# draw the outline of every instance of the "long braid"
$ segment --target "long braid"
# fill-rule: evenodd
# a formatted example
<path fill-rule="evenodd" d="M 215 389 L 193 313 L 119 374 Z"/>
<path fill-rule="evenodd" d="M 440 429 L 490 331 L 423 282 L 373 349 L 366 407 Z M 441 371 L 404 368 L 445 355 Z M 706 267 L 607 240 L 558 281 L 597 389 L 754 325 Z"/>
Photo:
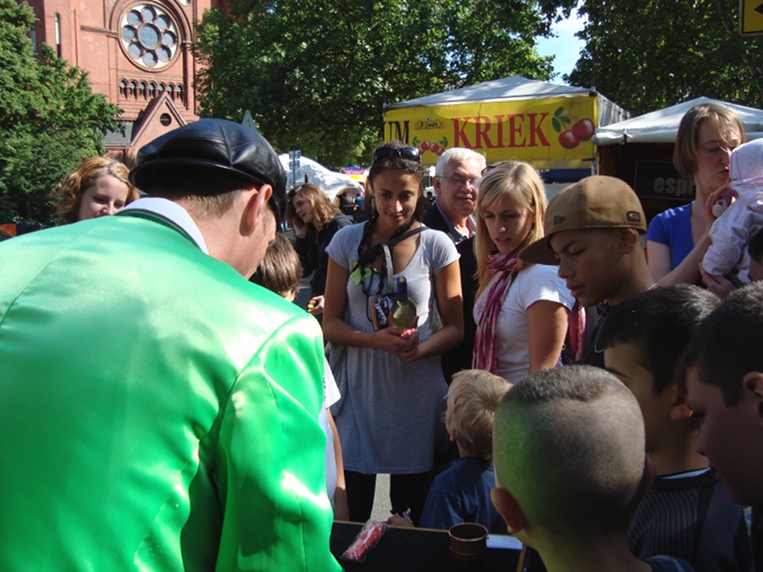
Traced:
<path fill-rule="evenodd" d="M 363 231 L 363 235 L 358 248 L 358 259 L 353 270 L 360 268 L 373 267 L 377 259 L 383 253 L 383 242 L 371 247 L 371 239 L 378 217 L 378 212 L 374 211 L 370 219 L 367 221 Z M 377 294 L 380 295 L 383 291 L 387 276 L 386 264 L 381 267 L 379 274 L 379 284 Z M 390 241 L 401 236 L 410 230 L 416 219 L 412 218 L 405 226 L 399 229 L 390 237 Z M 365 281 L 361 280 L 361 286 L 366 296 L 370 296 L 370 281 L 367 289 Z M 389 247 L 393 267 L 394 269 L 394 245 Z"/>
<path fill-rule="evenodd" d="M 395 232 L 389 239 L 390 241 L 408 232 L 414 223 L 421 218 L 425 202 L 423 196 L 423 169 L 420 160 L 413 160 L 405 159 L 400 155 L 391 155 L 377 160 L 375 151 L 375 158 L 369 171 L 368 178 L 371 182 L 379 173 L 390 170 L 415 176 L 419 182 L 419 191 L 417 207 L 412 218 L 406 225 Z M 364 268 L 373 268 L 376 261 L 383 251 L 383 243 L 371 246 L 373 234 L 379 215 L 371 197 L 371 217 L 365 224 L 362 237 L 357 249 L 358 259 L 352 271 L 360 270 L 362 290 L 366 296 L 370 296 L 371 279 L 367 284 L 362 278 Z M 385 286 L 387 275 L 386 264 L 383 264 L 379 273 L 379 285 L 377 294 L 381 295 Z M 396 149 L 406 149 L 406 145 L 399 141 L 395 141 L 381 147 Z M 394 269 L 394 246 L 389 247 L 393 267 Z"/>

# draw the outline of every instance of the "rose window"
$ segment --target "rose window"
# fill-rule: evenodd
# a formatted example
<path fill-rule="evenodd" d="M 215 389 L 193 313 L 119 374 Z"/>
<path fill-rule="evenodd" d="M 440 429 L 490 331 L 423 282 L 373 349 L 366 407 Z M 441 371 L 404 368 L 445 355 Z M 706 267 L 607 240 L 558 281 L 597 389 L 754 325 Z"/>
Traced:
<path fill-rule="evenodd" d="M 123 16 L 121 26 L 121 42 L 123 47 L 132 59 L 140 65 L 153 69 L 159 69 L 169 64 L 177 53 L 179 36 L 178 27 L 175 22 L 167 12 L 158 6 L 150 4 L 135 5 Z"/>

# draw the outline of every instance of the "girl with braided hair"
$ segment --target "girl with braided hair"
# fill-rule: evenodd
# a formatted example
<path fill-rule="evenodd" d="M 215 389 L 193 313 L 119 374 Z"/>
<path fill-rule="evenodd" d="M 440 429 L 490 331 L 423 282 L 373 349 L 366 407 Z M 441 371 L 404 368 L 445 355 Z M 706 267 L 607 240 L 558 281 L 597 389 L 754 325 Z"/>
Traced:
<path fill-rule="evenodd" d="M 446 437 L 442 421 L 447 386 L 440 365 L 440 355 L 456 346 L 463 338 L 463 322 L 458 254 L 448 235 L 424 227 L 419 220 L 427 201 L 423 196 L 424 173 L 418 150 L 396 141 L 376 149 L 366 184 L 366 195 L 372 200 L 370 220 L 339 230 L 328 246 L 329 261 L 323 326 L 326 340 L 344 349 L 340 362 L 332 364 L 344 399 L 332 409 L 343 447 L 350 520 L 364 522 L 371 515 L 377 473 L 391 473 L 390 499 L 393 511 L 402 514 L 409 509 L 413 520 L 417 523 L 427 492 L 427 473 L 431 470 L 437 438 Z M 394 282 L 401 276 L 407 280 L 409 298 L 416 304 L 418 323 L 413 331 L 388 325 L 388 312 L 394 293 Z"/>

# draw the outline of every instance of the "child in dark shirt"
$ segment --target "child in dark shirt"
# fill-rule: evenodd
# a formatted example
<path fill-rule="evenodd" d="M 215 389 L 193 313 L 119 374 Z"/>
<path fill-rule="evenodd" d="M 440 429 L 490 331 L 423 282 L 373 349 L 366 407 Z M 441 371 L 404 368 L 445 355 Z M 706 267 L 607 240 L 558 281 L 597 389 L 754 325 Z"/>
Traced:
<path fill-rule="evenodd" d="M 657 556 L 641 561 L 630 552 L 626 540 L 628 521 L 649 485 L 651 469 L 645 458 L 644 424 L 637 402 L 631 393 L 611 374 L 598 367 L 572 365 L 541 371 L 530 375 L 505 394 L 496 414 L 494 429 L 494 457 L 497 485 L 492 494 L 493 503 L 506 521 L 510 532 L 527 545 L 537 550 L 549 572 L 617 572 L 692 571 L 692 567 L 685 561 L 670 556 Z"/>
<path fill-rule="evenodd" d="M 725 484 L 731 498 L 736 504 L 753 505 L 752 546 L 756 571 L 763 571 L 763 525 L 760 507 L 763 502 L 763 352 L 760 347 L 763 336 L 763 283 L 758 282 L 736 290 L 700 324 L 686 348 L 683 358 L 688 405 L 700 422 L 700 434 L 696 447 L 698 452 L 706 456 L 716 471 L 718 479 Z"/>
<path fill-rule="evenodd" d="M 747 530 L 741 507 L 731 501 L 724 486 L 717 482 L 715 472 L 708 467 L 707 459 L 695 451 L 700 426 L 686 403 L 686 396 L 676 376 L 676 364 L 696 327 L 720 302 L 714 294 L 695 286 L 678 285 L 648 290 L 632 297 L 612 309 L 600 335 L 600 343 L 604 350 L 605 365 L 636 397 L 645 420 L 646 450 L 655 464 L 657 477 L 650 491 L 641 502 L 629 524 L 628 540 L 631 550 L 640 558 L 667 553 L 689 561 L 698 572 L 747 571 L 751 570 L 751 554 Z"/>
<path fill-rule="evenodd" d="M 506 526 L 490 500 L 490 493 L 495 484 L 494 471 L 492 463 L 492 435 L 495 412 L 502 396 L 512 386 L 502 378 L 483 370 L 463 370 L 453 375 L 447 396 L 447 408 L 445 416 L 446 430 L 458 448 L 460 458 L 454 461 L 451 467 L 436 477 L 428 494 L 419 525 L 426 528 L 445 529 L 462 522 L 474 522 L 484 525 L 492 533 L 507 534 Z M 409 527 L 411 522 L 396 514 L 388 520 L 389 524 Z"/>

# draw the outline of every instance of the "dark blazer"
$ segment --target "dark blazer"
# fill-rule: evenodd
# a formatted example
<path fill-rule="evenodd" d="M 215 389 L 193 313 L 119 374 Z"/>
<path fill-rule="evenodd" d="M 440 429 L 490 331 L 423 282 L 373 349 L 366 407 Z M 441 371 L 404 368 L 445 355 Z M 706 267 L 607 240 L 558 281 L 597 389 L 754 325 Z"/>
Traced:
<path fill-rule="evenodd" d="M 449 384 L 453 374 L 463 369 L 471 369 L 476 327 L 473 316 L 473 310 L 475 295 L 478 283 L 477 278 L 477 263 L 474 251 L 474 237 L 458 243 L 456 247 L 460 255 L 460 261 L 461 283 L 463 295 L 464 329 L 464 338 L 462 343 L 452 350 L 441 355 L 441 363 L 446 380 Z M 450 236 L 449 228 L 442 214 L 435 203 L 426 210 L 422 221 L 427 227 L 444 232 Z"/>

